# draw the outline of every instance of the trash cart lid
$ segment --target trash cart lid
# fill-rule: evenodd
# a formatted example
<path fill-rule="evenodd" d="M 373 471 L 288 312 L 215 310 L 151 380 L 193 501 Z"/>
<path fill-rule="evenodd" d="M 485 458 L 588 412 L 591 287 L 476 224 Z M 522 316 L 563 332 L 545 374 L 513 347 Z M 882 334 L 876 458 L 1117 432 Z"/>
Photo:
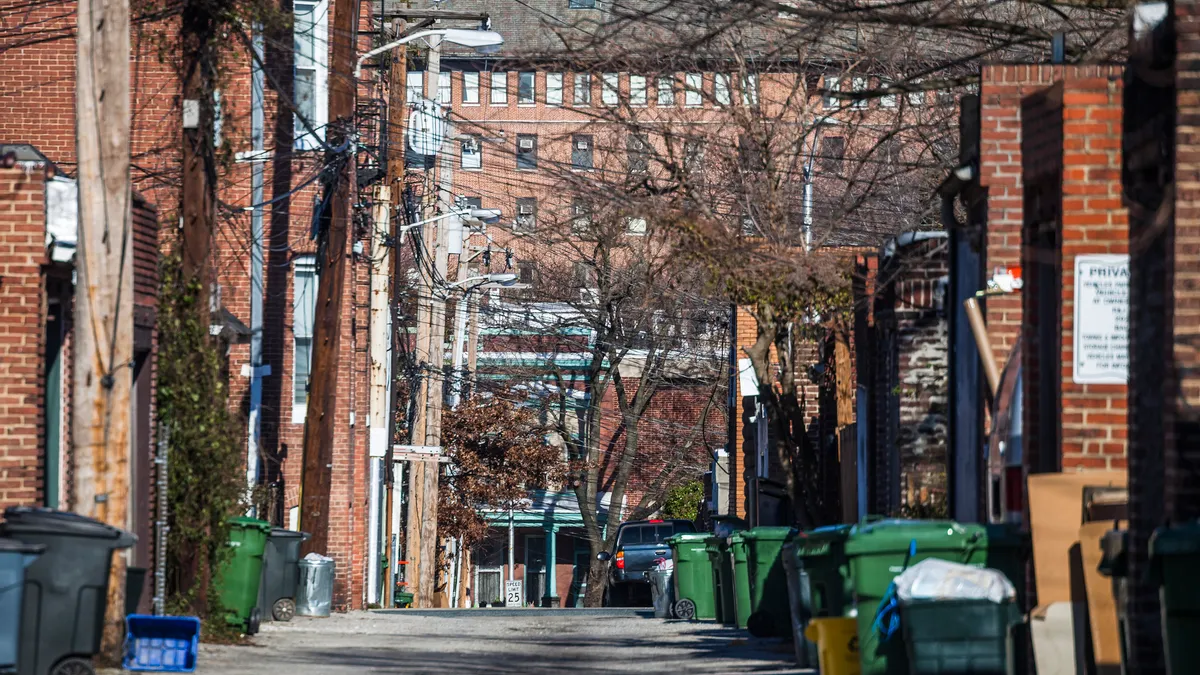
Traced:
<path fill-rule="evenodd" d="M 796 555 L 803 557 L 813 557 L 830 554 L 833 550 L 833 545 L 842 544 L 849 538 L 853 526 L 843 524 L 818 528 L 811 530 L 798 532 L 792 541 Z"/>
<path fill-rule="evenodd" d="M 669 544 L 695 543 L 704 542 L 713 535 L 710 533 L 679 533 L 668 538 L 664 541 Z"/>
<path fill-rule="evenodd" d="M 4 513 L 5 519 L 0 528 L 0 532 L 7 535 L 18 535 L 22 533 L 39 534 L 53 534 L 80 537 L 114 539 L 116 548 L 126 548 L 136 543 L 137 539 L 133 534 L 91 518 L 74 513 L 45 508 L 20 506 L 6 508 Z"/>
<path fill-rule="evenodd" d="M 846 552 L 848 556 L 882 553 L 899 553 L 908 551 L 911 543 L 915 540 L 918 552 L 941 551 L 960 551 L 977 542 L 983 535 L 979 528 L 969 529 L 953 521 L 887 519 L 855 525 L 846 544 Z"/>
<path fill-rule="evenodd" d="M 269 535 L 272 538 L 298 538 L 302 540 L 307 540 L 312 536 L 306 532 L 295 531 L 283 528 L 271 528 Z"/>
<path fill-rule="evenodd" d="M 39 544 L 28 544 L 15 539 L 5 538 L 0 538 L 0 553 L 15 553 L 25 555 L 41 554 L 45 549 L 45 545 Z"/>
<path fill-rule="evenodd" d="M 1151 557 L 1174 555 L 1200 555 L 1200 521 L 1171 525 L 1157 528 L 1151 537 L 1149 546 Z"/>
<path fill-rule="evenodd" d="M 272 528 L 269 522 L 249 517 L 242 516 L 228 519 L 228 524 L 235 527 L 239 527 L 247 529 L 257 529 L 263 532 L 270 532 Z"/>
<path fill-rule="evenodd" d="M 774 541 L 786 541 L 795 536 L 797 530 L 790 527 L 771 527 L 763 526 L 751 529 L 742 533 L 743 538 L 748 540 L 752 539 Z"/>

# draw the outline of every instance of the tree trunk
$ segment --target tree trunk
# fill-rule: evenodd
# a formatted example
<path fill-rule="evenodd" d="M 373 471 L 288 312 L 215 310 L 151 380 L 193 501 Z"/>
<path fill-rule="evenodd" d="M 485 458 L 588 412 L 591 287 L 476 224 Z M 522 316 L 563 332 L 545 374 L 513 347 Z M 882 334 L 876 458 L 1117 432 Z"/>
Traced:
<path fill-rule="evenodd" d="M 607 542 L 592 543 L 584 605 L 589 608 L 598 608 L 603 606 L 603 600 L 608 586 L 609 574 L 609 562 L 597 560 L 597 555 L 606 550 Z"/>

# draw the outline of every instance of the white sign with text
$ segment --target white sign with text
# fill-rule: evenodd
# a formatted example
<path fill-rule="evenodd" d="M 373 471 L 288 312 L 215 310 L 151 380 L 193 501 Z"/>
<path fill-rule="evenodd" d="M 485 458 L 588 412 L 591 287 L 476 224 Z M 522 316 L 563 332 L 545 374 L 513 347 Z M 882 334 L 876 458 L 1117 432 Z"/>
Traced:
<path fill-rule="evenodd" d="M 505 583 L 505 607 L 523 607 L 523 582 L 520 580 L 507 580 Z"/>
<path fill-rule="evenodd" d="M 1074 314 L 1073 381 L 1079 384 L 1126 384 L 1128 380 L 1129 338 L 1129 287 L 1130 259 L 1128 255 L 1085 255 L 1075 257 L 1074 280 Z"/>

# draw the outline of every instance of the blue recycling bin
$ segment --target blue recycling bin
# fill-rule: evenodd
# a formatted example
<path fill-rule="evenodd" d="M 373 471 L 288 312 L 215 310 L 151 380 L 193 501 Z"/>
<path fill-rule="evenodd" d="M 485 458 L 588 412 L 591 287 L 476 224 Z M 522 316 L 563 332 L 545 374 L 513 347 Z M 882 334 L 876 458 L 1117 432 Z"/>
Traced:
<path fill-rule="evenodd" d="M 130 671 L 167 672 L 193 672 L 196 667 L 201 624 L 197 617 L 155 616 L 133 614 L 126 617 L 125 655 L 122 666 Z"/>
<path fill-rule="evenodd" d="M 26 568 L 44 551 L 45 547 L 41 545 L 27 544 L 11 539 L 0 539 L 0 673 L 14 672 L 17 666 L 21 624 L 20 620 Z"/>

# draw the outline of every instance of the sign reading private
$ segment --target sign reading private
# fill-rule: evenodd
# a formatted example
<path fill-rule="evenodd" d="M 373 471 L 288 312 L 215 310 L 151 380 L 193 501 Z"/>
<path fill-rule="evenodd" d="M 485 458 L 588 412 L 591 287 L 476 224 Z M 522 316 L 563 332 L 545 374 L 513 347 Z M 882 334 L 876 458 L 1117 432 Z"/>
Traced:
<path fill-rule="evenodd" d="M 1126 384 L 1128 380 L 1129 330 L 1129 255 L 1088 255 L 1075 257 L 1073 381 L 1080 384 Z"/>

